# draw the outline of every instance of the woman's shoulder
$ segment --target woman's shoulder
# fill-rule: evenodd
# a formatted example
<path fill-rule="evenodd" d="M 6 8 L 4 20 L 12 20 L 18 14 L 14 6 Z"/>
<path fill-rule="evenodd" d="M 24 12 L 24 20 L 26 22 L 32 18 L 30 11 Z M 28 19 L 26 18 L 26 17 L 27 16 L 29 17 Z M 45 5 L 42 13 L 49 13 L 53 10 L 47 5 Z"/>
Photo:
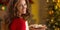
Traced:
<path fill-rule="evenodd" d="M 20 17 L 15 17 L 11 20 L 15 20 L 19 18 Z"/>
<path fill-rule="evenodd" d="M 21 18 L 14 18 L 13 21 L 20 22 L 25 22 L 25 19 Z"/>

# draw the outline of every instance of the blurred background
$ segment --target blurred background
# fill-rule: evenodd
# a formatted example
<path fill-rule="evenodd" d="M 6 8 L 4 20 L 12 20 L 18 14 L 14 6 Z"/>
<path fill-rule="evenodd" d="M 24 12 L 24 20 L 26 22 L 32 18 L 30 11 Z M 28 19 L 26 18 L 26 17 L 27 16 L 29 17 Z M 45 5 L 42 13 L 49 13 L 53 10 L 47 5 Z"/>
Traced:
<path fill-rule="evenodd" d="M 33 4 L 29 4 L 30 6 L 30 12 L 32 16 L 28 19 L 29 25 L 34 24 L 42 24 L 47 26 L 48 28 L 48 30 L 60 30 L 60 0 L 32 0 L 33 2 Z M 7 16 L 8 12 L 7 14 L 8 10 L 8 8 L 9 4 L 7 3 L 11 0 L 0 0 L 0 30 L 8 30 L 8 21 L 7 23 L 8 19 L 7 21 L 8 18 L 6 18 L 8 15 Z"/>

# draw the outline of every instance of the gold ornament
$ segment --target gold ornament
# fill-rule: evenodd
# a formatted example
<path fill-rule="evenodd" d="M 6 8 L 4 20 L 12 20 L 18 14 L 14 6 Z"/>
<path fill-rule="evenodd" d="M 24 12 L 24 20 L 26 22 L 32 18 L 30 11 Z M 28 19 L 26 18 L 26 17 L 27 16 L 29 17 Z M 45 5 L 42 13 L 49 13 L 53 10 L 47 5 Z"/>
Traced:
<path fill-rule="evenodd" d="M 52 11 L 51 9 L 49 12 L 50 15 L 54 13 L 53 9 Z"/>
<path fill-rule="evenodd" d="M 55 24 L 58 25 L 57 21 Z"/>
<path fill-rule="evenodd" d="M 56 5 L 55 8 L 56 9 L 59 7 Z"/>

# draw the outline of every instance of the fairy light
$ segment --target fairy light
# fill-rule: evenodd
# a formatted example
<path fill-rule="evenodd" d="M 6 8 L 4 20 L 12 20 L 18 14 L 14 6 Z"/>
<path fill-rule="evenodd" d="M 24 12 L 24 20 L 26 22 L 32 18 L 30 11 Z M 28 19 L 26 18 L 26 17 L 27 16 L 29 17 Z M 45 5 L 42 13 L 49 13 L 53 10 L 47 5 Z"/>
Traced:
<path fill-rule="evenodd" d="M 2 6 L 2 10 L 5 10 L 5 8 L 6 7 Z"/>

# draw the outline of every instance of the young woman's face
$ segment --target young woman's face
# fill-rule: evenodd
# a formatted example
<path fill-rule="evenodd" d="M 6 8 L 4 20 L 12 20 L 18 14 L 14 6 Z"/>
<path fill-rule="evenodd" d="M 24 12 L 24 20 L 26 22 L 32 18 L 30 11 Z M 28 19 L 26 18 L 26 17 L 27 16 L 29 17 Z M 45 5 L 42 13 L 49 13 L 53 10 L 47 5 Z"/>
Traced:
<path fill-rule="evenodd" d="M 17 8 L 20 14 L 26 14 L 27 5 L 25 0 L 19 0 L 19 2 L 17 6 Z"/>

